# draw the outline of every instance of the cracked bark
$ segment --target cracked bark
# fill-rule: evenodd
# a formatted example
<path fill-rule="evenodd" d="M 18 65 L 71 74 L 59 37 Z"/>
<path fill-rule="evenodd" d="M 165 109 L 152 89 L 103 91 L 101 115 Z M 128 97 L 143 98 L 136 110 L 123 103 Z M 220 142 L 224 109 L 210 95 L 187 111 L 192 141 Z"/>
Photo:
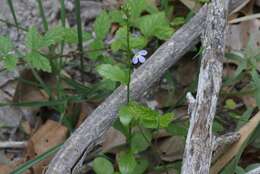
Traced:
<path fill-rule="evenodd" d="M 186 141 L 182 169 L 182 174 L 208 174 L 210 167 L 212 157 L 212 153 L 214 148 L 212 130 L 213 120 L 215 115 L 219 92 L 221 87 L 222 79 L 223 64 L 225 45 L 225 32 L 227 20 L 229 0 L 212 0 L 212 4 L 209 4 L 208 9 L 204 33 L 202 40 L 204 50 L 202 56 L 196 100 L 192 96 L 190 92 L 186 95 L 189 102 L 190 125 Z"/>
<path fill-rule="evenodd" d="M 77 173 L 85 156 L 97 145 L 101 142 L 103 134 L 104 134 L 116 119 L 117 112 L 119 107 L 126 102 L 126 87 L 121 86 L 110 95 L 82 124 L 65 143 L 64 145 L 55 156 L 49 165 L 46 174 L 64 174 Z M 133 73 L 133 77 L 131 83 L 131 98 L 137 100 L 139 99 L 144 92 L 148 90 L 150 86 L 162 76 L 164 72 L 177 62 L 180 58 L 196 44 L 197 44 L 205 23 L 207 10 L 207 4 L 200 9 L 200 10 L 191 20 L 177 31 L 170 40 L 165 43 L 140 67 Z M 242 0 L 232 0 L 231 7 L 232 10 L 244 1 Z"/>

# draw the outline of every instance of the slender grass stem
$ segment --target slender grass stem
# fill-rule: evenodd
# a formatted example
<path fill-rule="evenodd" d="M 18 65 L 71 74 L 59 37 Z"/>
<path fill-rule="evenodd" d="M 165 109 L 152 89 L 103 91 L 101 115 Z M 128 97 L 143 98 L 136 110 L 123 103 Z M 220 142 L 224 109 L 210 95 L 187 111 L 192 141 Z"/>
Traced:
<path fill-rule="evenodd" d="M 80 62 L 81 78 L 83 82 L 84 79 L 84 59 L 83 46 L 83 42 L 82 25 L 80 13 L 80 0 L 75 0 L 76 16 L 77 25 L 78 39 L 78 49 L 80 53 Z"/>
<path fill-rule="evenodd" d="M 19 29 L 19 26 L 15 11 L 12 1 L 13 0 L 7 0 L 8 5 L 11 11 L 15 24 L 17 29 Z"/>
<path fill-rule="evenodd" d="M 41 0 L 37 0 L 38 4 L 39 12 L 42 19 L 43 25 L 45 32 L 48 31 L 48 23 L 45 16 L 43 5 Z"/>

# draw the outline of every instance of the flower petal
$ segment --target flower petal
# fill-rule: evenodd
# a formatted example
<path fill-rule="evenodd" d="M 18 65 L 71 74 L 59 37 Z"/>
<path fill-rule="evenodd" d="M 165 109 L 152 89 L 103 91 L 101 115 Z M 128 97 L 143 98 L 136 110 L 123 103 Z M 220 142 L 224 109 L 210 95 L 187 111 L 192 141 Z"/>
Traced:
<path fill-rule="evenodd" d="M 136 64 L 140 61 L 137 60 L 139 60 L 137 56 L 134 56 L 132 59 L 132 63 L 135 64 Z"/>
<path fill-rule="evenodd" d="M 146 57 L 140 56 L 138 58 L 140 63 L 144 63 L 146 59 L 144 58 Z"/>
<path fill-rule="evenodd" d="M 138 53 L 138 54 L 143 56 L 147 55 L 148 52 L 145 50 L 140 50 Z"/>

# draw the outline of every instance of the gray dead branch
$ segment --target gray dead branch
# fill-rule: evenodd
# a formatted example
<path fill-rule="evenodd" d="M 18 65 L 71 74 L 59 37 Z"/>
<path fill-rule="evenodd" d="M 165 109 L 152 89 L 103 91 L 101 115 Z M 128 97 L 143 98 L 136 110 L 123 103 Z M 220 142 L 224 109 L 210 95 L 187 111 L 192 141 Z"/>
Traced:
<path fill-rule="evenodd" d="M 26 141 L 9 141 L 5 142 L 0 142 L 0 149 L 11 148 L 15 149 L 26 148 L 28 144 Z"/>
<path fill-rule="evenodd" d="M 195 100 L 189 92 L 187 98 L 189 102 L 190 124 L 188 134 L 186 140 L 182 169 L 181 174 L 205 174 L 209 173 L 211 163 L 213 148 L 214 150 L 212 130 L 213 120 L 215 115 L 219 92 L 221 88 L 224 55 L 225 47 L 225 33 L 227 21 L 229 0 L 212 0 L 212 4 L 209 4 L 204 32 L 205 32 L 202 37 L 203 48 L 203 52 L 198 83 L 196 99 Z"/>
<path fill-rule="evenodd" d="M 72 135 L 65 143 L 59 152 L 55 156 L 51 162 L 46 172 L 48 174 L 65 174 L 76 173 L 80 170 L 81 164 L 86 156 L 92 151 L 94 147 L 100 143 L 104 134 L 110 127 L 117 117 L 117 112 L 120 106 L 126 102 L 126 86 L 121 86 L 116 90 L 94 111 L 92 113 Z M 181 57 L 198 43 L 202 31 L 203 31 L 206 19 L 207 9 L 207 4 L 200 9 L 200 10 L 191 20 L 177 31 L 170 40 L 165 43 L 140 67 L 133 73 L 133 78 L 131 82 L 131 98 L 137 100 L 150 88 L 152 84 L 158 80 L 164 73 L 168 69 L 178 61 Z M 244 1 L 242 0 L 232 0 L 231 6 L 231 10 L 235 9 L 239 5 Z"/>
<path fill-rule="evenodd" d="M 245 174 L 260 174 L 260 167 L 258 167 L 252 170 Z"/>

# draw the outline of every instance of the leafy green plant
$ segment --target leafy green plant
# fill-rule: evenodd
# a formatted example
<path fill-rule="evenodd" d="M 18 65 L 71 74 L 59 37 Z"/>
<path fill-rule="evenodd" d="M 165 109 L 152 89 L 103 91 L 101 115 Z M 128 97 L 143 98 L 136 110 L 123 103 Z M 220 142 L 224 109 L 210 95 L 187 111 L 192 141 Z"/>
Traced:
<path fill-rule="evenodd" d="M 251 76 L 251 81 L 250 88 L 253 89 L 255 98 L 257 103 L 258 107 L 260 107 L 260 76 L 258 73 L 257 64 L 259 63 L 260 59 L 260 51 L 253 46 L 253 41 L 251 37 L 245 49 L 239 52 L 235 52 L 227 53 L 225 57 L 232 61 L 233 61 L 237 64 L 237 68 L 235 72 L 234 71 L 234 75 L 228 78 L 224 81 L 224 84 L 229 85 L 233 83 L 242 79 L 242 77 L 249 76 Z"/>

